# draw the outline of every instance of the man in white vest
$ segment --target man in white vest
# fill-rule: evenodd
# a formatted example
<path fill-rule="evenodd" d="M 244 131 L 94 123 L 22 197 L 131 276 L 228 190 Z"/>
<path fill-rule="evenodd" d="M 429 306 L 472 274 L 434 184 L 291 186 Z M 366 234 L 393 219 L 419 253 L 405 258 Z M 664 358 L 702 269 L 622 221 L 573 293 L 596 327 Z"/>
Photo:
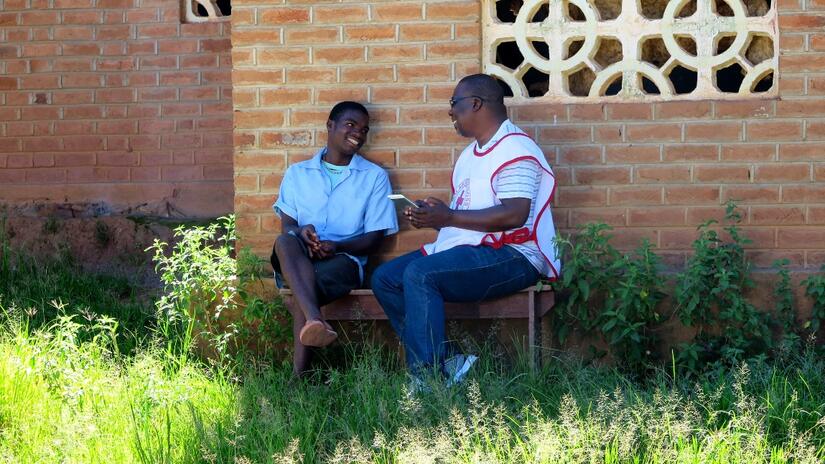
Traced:
<path fill-rule="evenodd" d="M 464 77 L 456 87 L 450 100 L 449 114 L 458 133 L 474 140 L 463 151 L 456 163 L 452 177 L 452 197 L 449 205 L 434 197 L 416 201 L 419 207 L 406 209 L 405 215 L 415 228 L 433 228 L 439 230 L 436 241 L 379 266 L 371 278 L 372 289 L 405 347 L 407 365 L 416 380 L 427 370 L 449 374 L 448 382 L 459 380 L 475 359 L 469 358 L 445 370 L 446 351 L 444 302 L 477 301 L 504 296 L 535 284 L 540 277 L 557 278 L 560 267 L 553 243 L 555 232 L 550 206 L 555 188 L 555 177 L 540 148 L 527 134 L 508 119 L 502 90 L 495 79 L 482 73 Z"/>

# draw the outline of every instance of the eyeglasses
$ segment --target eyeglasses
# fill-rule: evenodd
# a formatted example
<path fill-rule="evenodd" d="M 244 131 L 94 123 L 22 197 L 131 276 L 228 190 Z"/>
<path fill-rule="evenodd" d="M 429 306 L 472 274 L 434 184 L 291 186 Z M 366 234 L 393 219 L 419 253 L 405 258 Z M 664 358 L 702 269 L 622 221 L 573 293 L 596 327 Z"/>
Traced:
<path fill-rule="evenodd" d="M 476 95 L 468 95 L 470 96 L 466 96 L 457 98 L 450 98 L 449 103 L 450 107 L 452 108 L 460 101 L 469 98 L 477 98 L 483 101 L 485 100 L 484 98 Z"/>

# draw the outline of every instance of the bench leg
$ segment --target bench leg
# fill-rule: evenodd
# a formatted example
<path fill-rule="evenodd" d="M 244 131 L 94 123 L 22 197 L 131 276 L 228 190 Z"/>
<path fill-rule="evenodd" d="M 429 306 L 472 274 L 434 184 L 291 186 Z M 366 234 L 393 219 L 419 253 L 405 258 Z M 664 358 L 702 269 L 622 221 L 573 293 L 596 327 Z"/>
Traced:
<path fill-rule="evenodd" d="M 530 290 L 528 294 L 528 350 L 530 361 L 531 372 L 535 372 L 540 363 L 540 351 L 537 345 L 541 339 L 541 322 L 539 314 L 540 306 L 537 302 L 537 294 L 534 290 Z"/>

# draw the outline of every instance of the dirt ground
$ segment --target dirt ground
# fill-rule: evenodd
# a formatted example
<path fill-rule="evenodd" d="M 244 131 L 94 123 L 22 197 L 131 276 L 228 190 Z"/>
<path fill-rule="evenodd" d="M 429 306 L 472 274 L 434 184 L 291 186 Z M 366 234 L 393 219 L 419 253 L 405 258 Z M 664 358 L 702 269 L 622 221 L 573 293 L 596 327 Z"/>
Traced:
<path fill-rule="evenodd" d="M 157 239 L 167 242 L 171 241 L 173 228 L 177 225 L 164 219 L 141 218 L 121 216 L 96 216 L 90 213 L 88 208 L 81 209 L 70 206 L 54 206 L 35 209 L 0 209 L 0 241 L 6 241 L 12 252 L 22 253 L 37 259 L 71 259 L 89 272 L 124 276 L 138 286 L 156 287 L 159 283 L 153 269 L 152 253 L 146 250 Z"/>

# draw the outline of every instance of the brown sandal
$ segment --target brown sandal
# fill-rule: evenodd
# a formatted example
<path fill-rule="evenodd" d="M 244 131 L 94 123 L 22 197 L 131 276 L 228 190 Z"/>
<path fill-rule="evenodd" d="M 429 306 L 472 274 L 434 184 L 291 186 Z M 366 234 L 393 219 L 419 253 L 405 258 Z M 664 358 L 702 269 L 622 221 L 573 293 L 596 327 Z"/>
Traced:
<path fill-rule="evenodd" d="M 326 322 L 316 319 L 306 322 L 299 334 L 299 339 L 302 344 L 306 346 L 321 347 L 327 346 L 337 339 L 337 334 Z"/>

